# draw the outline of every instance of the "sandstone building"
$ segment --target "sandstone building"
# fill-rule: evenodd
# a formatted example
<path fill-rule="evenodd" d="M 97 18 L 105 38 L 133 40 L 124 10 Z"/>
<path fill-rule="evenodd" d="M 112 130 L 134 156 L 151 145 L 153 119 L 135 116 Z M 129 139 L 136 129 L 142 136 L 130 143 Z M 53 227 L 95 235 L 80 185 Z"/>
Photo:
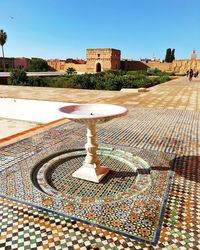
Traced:
<path fill-rule="evenodd" d="M 64 60 L 55 59 L 53 60 L 48 60 L 48 64 L 57 71 L 66 72 L 68 68 L 72 67 L 78 72 L 85 72 L 92 73 L 110 70 L 120 70 L 118 69 L 127 70 L 144 70 L 148 68 L 156 68 L 160 69 L 164 71 L 169 71 L 177 73 L 186 74 L 187 70 L 192 69 L 200 72 L 200 61 L 197 57 L 196 51 L 194 49 L 191 55 L 191 59 L 187 60 L 175 60 L 171 63 L 162 62 L 158 61 L 149 61 L 125 60 L 121 60 L 121 51 L 116 49 L 110 48 L 96 48 L 92 49 L 86 49 L 86 61 L 84 60 L 73 59 L 71 58 Z M 7 70 L 11 68 L 27 68 L 29 63 L 30 59 L 26 58 L 5 58 L 5 64 Z M 0 56 L 0 70 L 2 70 L 3 66 L 2 62 L 2 58 Z"/>
<path fill-rule="evenodd" d="M 80 60 L 68 60 L 70 59 L 64 60 L 57 60 L 59 59 L 52 60 L 48 60 L 48 62 L 49 66 L 53 68 L 57 71 L 62 71 L 66 72 L 67 68 L 73 67 L 78 72 L 89 72 L 91 73 L 104 71 L 109 70 L 119 70 L 120 68 L 121 51 L 116 49 L 108 48 L 98 48 L 94 49 L 87 49 L 86 52 L 86 57 L 87 57 L 86 61 Z"/>
<path fill-rule="evenodd" d="M 121 51 L 119 50 L 109 48 L 107 49 L 97 48 L 99 49 L 88 49 L 86 50 L 87 64 L 87 72 L 99 72 L 109 70 L 119 70 L 120 68 Z"/>
<path fill-rule="evenodd" d="M 164 71 L 170 71 L 178 73 L 186 73 L 191 67 L 194 71 L 199 70 L 200 72 L 200 60 L 196 60 L 196 53 L 194 50 L 190 60 L 175 60 L 171 63 L 162 62 L 158 61 L 147 61 L 147 62 L 132 60 L 121 60 L 121 51 L 116 49 L 108 48 L 95 48 L 93 49 L 86 49 L 86 61 L 69 59 L 65 60 L 59 60 L 57 59 L 48 61 L 48 64 L 57 71 L 61 71 L 66 72 L 67 68 L 72 67 L 78 72 L 86 72 L 91 73 L 104 71 L 109 70 L 120 70 L 118 69 L 127 70 L 143 70 L 149 68 L 156 68 L 160 69 Z"/>

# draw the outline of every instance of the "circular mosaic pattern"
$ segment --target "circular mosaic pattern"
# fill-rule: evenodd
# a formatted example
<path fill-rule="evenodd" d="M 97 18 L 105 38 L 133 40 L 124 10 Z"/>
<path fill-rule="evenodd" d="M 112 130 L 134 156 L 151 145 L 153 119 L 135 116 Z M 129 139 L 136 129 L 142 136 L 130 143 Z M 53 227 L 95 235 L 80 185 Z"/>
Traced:
<path fill-rule="evenodd" d="M 82 166 L 85 156 L 85 150 L 79 150 L 68 152 L 52 158 L 44 163 L 40 167 L 35 169 L 32 174 L 34 183 L 42 192 L 55 197 L 66 199 L 71 202 L 77 202 L 81 203 L 90 202 L 111 202 L 132 196 L 137 194 L 140 192 L 150 184 L 150 167 L 145 161 L 138 157 L 126 152 L 120 150 L 105 148 L 98 148 L 97 154 L 102 166 L 109 167 L 110 171 L 103 179 L 100 183 L 95 183 L 72 177 L 72 173 Z"/>

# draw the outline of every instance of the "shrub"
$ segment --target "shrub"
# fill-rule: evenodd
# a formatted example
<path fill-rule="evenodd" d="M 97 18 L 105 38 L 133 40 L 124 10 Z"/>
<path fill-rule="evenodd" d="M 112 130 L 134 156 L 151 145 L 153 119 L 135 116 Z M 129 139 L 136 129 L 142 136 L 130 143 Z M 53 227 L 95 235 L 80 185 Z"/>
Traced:
<path fill-rule="evenodd" d="M 151 76 L 155 76 L 163 74 L 163 73 L 160 69 L 156 68 L 148 68 L 147 70 L 147 74 Z"/>
<path fill-rule="evenodd" d="M 167 76 L 174 75 L 174 72 L 166 72 L 161 70 L 157 68 L 148 68 L 147 71 L 147 75 L 152 76 Z"/>
<path fill-rule="evenodd" d="M 85 74 L 83 75 L 74 75 L 69 78 L 68 77 L 67 83 L 67 87 L 74 88 L 90 89 L 94 88 L 91 85 L 91 75 L 89 74 Z"/>
<path fill-rule="evenodd" d="M 147 71 L 145 70 L 139 70 L 137 71 L 127 71 L 126 75 L 132 75 L 136 77 L 139 77 L 147 75 Z"/>
<path fill-rule="evenodd" d="M 28 77 L 28 80 L 27 85 L 32 86 L 44 87 L 47 86 L 47 82 L 46 82 L 45 78 L 40 77 L 36 76 L 32 76 Z"/>
<path fill-rule="evenodd" d="M 161 83 L 166 82 L 171 80 L 169 76 L 162 76 L 158 77 L 157 81 L 158 79 L 158 83 Z"/>
<path fill-rule="evenodd" d="M 39 86 L 43 86 L 65 88 L 90 89 L 105 90 L 121 90 L 121 88 L 138 88 L 143 87 L 147 88 L 160 83 L 170 80 L 169 75 L 162 72 L 161 76 L 155 77 L 149 77 L 145 71 L 132 71 L 128 72 L 122 71 L 116 72 L 118 71 L 108 71 L 106 72 L 101 72 L 94 74 L 85 74 L 81 75 L 67 74 L 62 76 L 54 77 L 30 77 L 24 81 L 20 80 L 14 81 L 14 84 L 20 85 Z M 162 71 L 156 69 L 157 70 L 154 71 L 158 73 Z M 16 80 L 16 75 L 15 78 Z"/>
<path fill-rule="evenodd" d="M 59 76 L 61 77 L 45 77 L 44 82 L 45 80 L 45 85 L 49 87 L 64 88 L 68 87 L 67 86 L 66 83 L 67 85 L 67 78 L 65 77 Z"/>
<path fill-rule="evenodd" d="M 70 75 L 77 74 L 76 70 L 72 67 L 71 67 L 67 68 L 67 69 L 66 73 Z"/>
<path fill-rule="evenodd" d="M 15 69 L 11 71 L 10 76 L 8 80 L 8 84 L 13 85 L 27 85 L 28 79 L 26 72 L 24 69 Z"/>
<path fill-rule="evenodd" d="M 40 72 L 51 71 L 51 67 L 48 64 L 46 60 L 39 58 L 32 58 L 29 63 L 28 69 L 26 70 L 33 72 Z"/>

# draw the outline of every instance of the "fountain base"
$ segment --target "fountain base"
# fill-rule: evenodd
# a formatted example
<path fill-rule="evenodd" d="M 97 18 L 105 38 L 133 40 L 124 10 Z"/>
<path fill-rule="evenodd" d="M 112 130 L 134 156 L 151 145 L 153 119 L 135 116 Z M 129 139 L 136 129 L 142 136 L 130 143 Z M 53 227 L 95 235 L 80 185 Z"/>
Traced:
<path fill-rule="evenodd" d="M 93 182 L 98 183 L 107 175 L 110 169 L 109 168 L 102 166 L 98 166 L 97 168 L 96 164 L 88 164 L 86 163 L 72 174 L 72 176 L 77 178 Z"/>

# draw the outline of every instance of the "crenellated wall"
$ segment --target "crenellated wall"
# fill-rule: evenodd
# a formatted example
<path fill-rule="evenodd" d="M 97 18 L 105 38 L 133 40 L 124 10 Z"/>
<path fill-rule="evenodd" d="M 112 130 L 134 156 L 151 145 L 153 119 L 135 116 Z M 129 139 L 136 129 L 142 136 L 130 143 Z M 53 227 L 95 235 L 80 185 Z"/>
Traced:
<path fill-rule="evenodd" d="M 200 71 L 200 60 L 196 59 L 198 60 L 174 60 L 172 63 L 171 71 L 173 71 L 177 73 L 186 73 L 187 71 L 188 70 L 193 69 L 193 71 L 198 71 L 196 70 Z"/>

